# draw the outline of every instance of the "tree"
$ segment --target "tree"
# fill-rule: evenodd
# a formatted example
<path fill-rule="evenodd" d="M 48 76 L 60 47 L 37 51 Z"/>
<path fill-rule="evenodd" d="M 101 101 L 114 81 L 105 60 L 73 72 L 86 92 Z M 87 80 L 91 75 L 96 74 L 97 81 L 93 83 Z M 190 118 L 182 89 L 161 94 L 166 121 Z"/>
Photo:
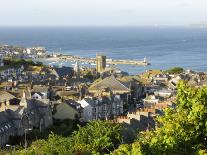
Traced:
<path fill-rule="evenodd" d="M 109 122 L 99 121 L 94 121 L 89 123 L 84 127 L 79 127 L 79 130 L 75 131 L 72 137 L 72 140 L 73 138 L 75 148 L 78 148 L 78 151 L 82 151 L 82 149 L 85 150 L 94 152 L 99 153 L 97 152 L 104 153 L 108 153 L 116 148 L 121 142 L 121 138 L 122 140 L 121 133 L 120 135 L 121 128 L 119 125 L 110 123 Z"/>
<path fill-rule="evenodd" d="M 89 123 L 86 126 L 82 127 L 79 126 L 79 130 L 75 131 L 70 137 L 64 137 L 53 134 L 54 133 L 50 134 L 47 140 L 38 140 L 32 143 L 32 144 L 28 149 L 26 153 L 29 154 L 53 154 L 62 155 L 79 154 L 77 153 L 84 154 L 100 154 L 109 153 L 120 145 L 121 141 L 121 136 L 120 132 L 121 128 L 119 125 L 103 121 L 93 121 Z M 20 153 L 20 154 L 24 154 L 25 152 L 23 149 Z"/>
<path fill-rule="evenodd" d="M 179 67 L 175 67 L 164 71 L 164 73 L 175 74 L 179 74 L 183 72 L 185 70 L 183 68 Z"/>
<path fill-rule="evenodd" d="M 132 154 L 135 149 L 141 154 L 148 154 L 152 155 L 154 154 L 158 155 L 162 154 L 173 155 L 180 155 L 201 154 L 205 154 L 207 149 L 207 91 L 207 87 L 198 88 L 194 88 L 187 85 L 187 82 L 181 81 L 178 85 L 177 101 L 177 105 L 176 109 L 169 108 L 164 111 L 164 116 L 157 117 L 157 129 L 153 131 L 150 131 L 139 133 L 138 140 L 131 145 L 132 146 L 127 146 L 121 147 L 114 152 L 118 152 L 121 155 L 121 151 L 125 150 Z M 133 145 L 137 145 L 136 149 L 132 147 Z"/>

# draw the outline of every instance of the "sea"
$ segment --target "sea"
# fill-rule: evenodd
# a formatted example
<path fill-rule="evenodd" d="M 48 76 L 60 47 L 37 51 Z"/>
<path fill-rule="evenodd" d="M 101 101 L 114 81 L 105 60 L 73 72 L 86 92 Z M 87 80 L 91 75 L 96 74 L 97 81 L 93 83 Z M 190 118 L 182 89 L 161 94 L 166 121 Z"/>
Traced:
<path fill-rule="evenodd" d="M 191 69 L 197 71 L 207 71 L 207 28 L 192 27 L 188 26 L 178 27 L 157 26 L 147 27 L 111 27 L 106 27 L 0 27 L 0 45 L 4 44 L 28 47 L 37 46 L 42 46 L 46 48 L 49 53 L 60 53 L 86 57 L 95 57 L 98 52 L 106 55 L 108 59 L 118 59 L 141 60 L 145 58 L 152 64 L 150 66 L 122 65 L 115 66 L 123 71 L 133 75 L 138 74 L 150 69 L 161 69 L 163 70 L 177 66 L 182 67 L 185 69 Z M 70 63 L 66 63 L 62 65 L 68 66 L 73 65 Z"/>

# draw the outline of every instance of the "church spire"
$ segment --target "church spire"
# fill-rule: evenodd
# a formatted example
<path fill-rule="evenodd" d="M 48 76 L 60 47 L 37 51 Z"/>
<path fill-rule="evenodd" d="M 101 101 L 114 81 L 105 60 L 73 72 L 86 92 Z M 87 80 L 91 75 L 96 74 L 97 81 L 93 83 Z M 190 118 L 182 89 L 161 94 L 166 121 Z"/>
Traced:
<path fill-rule="evenodd" d="M 20 102 L 20 106 L 24 106 L 22 107 L 27 108 L 27 105 L 26 94 L 24 90 L 23 91 L 22 97 Z"/>

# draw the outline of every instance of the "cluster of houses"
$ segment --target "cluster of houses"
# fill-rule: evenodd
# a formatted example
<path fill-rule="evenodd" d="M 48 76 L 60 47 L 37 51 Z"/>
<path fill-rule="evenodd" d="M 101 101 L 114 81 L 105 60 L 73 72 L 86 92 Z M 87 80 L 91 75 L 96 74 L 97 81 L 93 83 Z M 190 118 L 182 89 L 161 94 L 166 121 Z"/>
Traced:
<path fill-rule="evenodd" d="M 27 48 L 15 46 L 7 45 L 1 45 L 0 48 L 0 58 L 1 56 L 4 57 L 23 58 L 42 58 L 47 56 L 46 51 L 47 50 L 43 47 L 35 47 Z"/>
<path fill-rule="evenodd" d="M 144 130 L 157 127 L 153 119 L 158 115 L 162 115 L 162 109 L 169 107 L 175 107 L 176 86 L 180 79 L 187 80 L 192 84 L 198 86 L 206 84 L 207 76 L 205 73 L 198 73 L 190 71 L 175 75 L 164 74 L 160 71 L 148 71 L 140 75 L 134 76 L 130 76 L 110 71 L 103 74 L 100 78 L 90 79 L 82 75 L 81 70 L 77 64 L 74 68 L 68 67 L 32 66 L 26 67 L 22 66 L 16 67 L 5 67 L 0 68 L 0 146 L 3 146 L 9 142 L 10 137 L 15 136 L 22 136 L 27 128 L 37 129 L 41 132 L 46 128 L 52 126 L 54 120 L 67 120 L 65 119 L 76 120 L 86 122 L 98 119 L 112 121 L 119 123 L 123 123 L 130 127 Z M 90 72 L 95 73 L 89 68 Z"/>
<path fill-rule="evenodd" d="M 128 110 L 128 113 L 123 115 L 118 116 L 112 120 L 113 122 L 122 123 L 129 127 L 136 129 L 145 130 L 149 130 L 157 127 L 157 126 L 154 120 L 159 115 L 163 115 L 163 109 L 167 108 L 168 107 L 175 108 L 176 104 L 176 101 L 177 85 L 181 79 L 182 80 L 188 81 L 188 84 L 195 87 L 200 87 L 206 85 L 207 85 L 207 73 L 201 72 L 196 72 L 189 70 L 184 71 L 183 73 L 177 74 L 170 74 L 164 73 L 160 70 L 149 70 L 135 78 L 141 83 L 141 84 L 144 89 L 143 92 L 145 95 L 144 97 L 140 98 L 136 104 L 136 108 L 132 111 Z"/>
<path fill-rule="evenodd" d="M 132 99 L 132 96 L 140 97 L 140 92 L 136 92 L 134 89 L 132 93 L 130 81 L 121 81 L 121 79 L 118 79 L 113 75 L 94 81 L 96 82 L 90 80 L 78 73 L 81 69 L 66 67 L 34 66 L 27 67 L 23 66 L 3 66 L 0 71 L 0 146 L 4 146 L 12 136 L 23 136 L 26 129 L 30 128 L 39 130 L 40 132 L 53 125 L 53 120 L 77 119 L 86 122 L 93 120 L 102 119 L 102 120 L 111 119 L 124 113 L 124 104 Z M 135 87 L 139 87 L 139 81 L 131 81 L 135 83 Z M 139 91 L 143 89 L 136 89 Z"/>

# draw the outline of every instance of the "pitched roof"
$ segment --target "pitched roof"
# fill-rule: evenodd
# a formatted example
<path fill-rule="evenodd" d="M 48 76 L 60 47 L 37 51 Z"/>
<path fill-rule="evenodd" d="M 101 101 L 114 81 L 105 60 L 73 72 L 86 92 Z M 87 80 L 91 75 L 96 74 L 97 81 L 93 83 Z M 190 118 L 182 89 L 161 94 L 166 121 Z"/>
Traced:
<path fill-rule="evenodd" d="M 50 105 L 48 105 L 43 102 L 39 100 L 32 99 L 28 99 L 26 100 L 28 104 L 27 110 L 32 109 L 45 108 L 46 108 Z"/>
<path fill-rule="evenodd" d="M 0 102 L 3 102 L 8 101 L 15 98 L 16 97 L 8 92 L 4 91 L 0 91 Z"/>
<path fill-rule="evenodd" d="M 110 91 L 112 91 L 114 93 L 127 93 L 131 90 L 124 85 L 124 84 L 117 80 L 114 76 L 109 76 L 111 77 L 108 77 L 96 83 L 92 84 L 92 85 L 89 89 L 89 91 L 94 92 L 100 91 L 106 88 L 110 89 Z"/>
<path fill-rule="evenodd" d="M 37 94 L 42 97 L 43 96 L 45 96 L 40 92 L 33 92 L 31 93 L 32 95 Z"/>
<path fill-rule="evenodd" d="M 81 107 L 81 105 L 77 102 L 73 100 L 69 99 L 64 101 L 66 102 L 65 103 L 70 106 L 76 110 L 80 109 Z"/>
<path fill-rule="evenodd" d="M 96 106 L 96 103 L 93 99 L 89 98 L 85 98 L 82 100 L 84 100 L 90 105 L 93 107 Z"/>
<path fill-rule="evenodd" d="M 1 112 L 0 113 L 0 126 L 5 123 L 9 121 L 9 120 L 5 112 L 5 111 Z"/>
<path fill-rule="evenodd" d="M 32 91 L 33 92 L 47 92 L 49 88 L 49 86 L 48 86 L 34 85 Z"/>
<path fill-rule="evenodd" d="M 11 130 L 12 128 L 14 131 L 14 125 L 12 121 L 13 118 L 14 120 L 13 115 L 10 115 L 11 113 L 7 113 L 8 110 L 5 111 L 1 112 L 0 113 L 0 136 L 1 134 L 5 134 L 5 132 L 7 132 Z M 15 112 L 11 112 L 13 113 Z"/>
<path fill-rule="evenodd" d="M 62 97 L 65 96 L 67 96 L 79 94 L 79 92 L 77 91 L 72 90 L 70 91 L 57 91 L 56 94 Z"/>
<path fill-rule="evenodd" d="M 60 78 L 61 77 L 68 76 L 72 76 L 73 74 L 73 68 L 71 67 L 62 67 L 60 68 L 54 68 Z"/>

